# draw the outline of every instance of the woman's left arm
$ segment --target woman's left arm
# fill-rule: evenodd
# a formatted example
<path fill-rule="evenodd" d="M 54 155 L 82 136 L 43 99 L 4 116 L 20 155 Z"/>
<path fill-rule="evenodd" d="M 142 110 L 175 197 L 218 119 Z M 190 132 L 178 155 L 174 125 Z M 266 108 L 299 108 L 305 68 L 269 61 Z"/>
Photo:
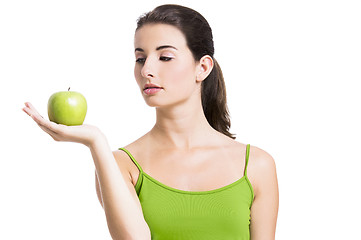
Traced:
<path fill-rule="evenodd" d="M 261 149 L 252 146 L 249 158 L 248 176 L 253 186 L 255 197 L 251 209 L 251 217 L 250 230 L 251 240 L 274 240 L 275 238 L 276 225 L 279 205 L 279 198 L 278 183 L 275 162 L 271 155 Z"/>

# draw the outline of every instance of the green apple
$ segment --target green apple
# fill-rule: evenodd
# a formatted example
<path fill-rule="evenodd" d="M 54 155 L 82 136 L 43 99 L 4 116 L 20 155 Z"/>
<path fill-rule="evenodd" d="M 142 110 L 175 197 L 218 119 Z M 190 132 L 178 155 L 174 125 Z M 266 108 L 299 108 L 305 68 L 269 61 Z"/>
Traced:
<path fill-rule="evenodd" d="M 77 125 L 82 125 L 84 121 L 87 111 L 87 103 L 85 97 L 80 93 L 73 91 L 69 91 L 70 89 L 69 87 L 68 91 L 63 91 L 55 93 L 49 98 L 48 103 L 48 114 L 49 120 L 56 123 L 70 126 Z"/>

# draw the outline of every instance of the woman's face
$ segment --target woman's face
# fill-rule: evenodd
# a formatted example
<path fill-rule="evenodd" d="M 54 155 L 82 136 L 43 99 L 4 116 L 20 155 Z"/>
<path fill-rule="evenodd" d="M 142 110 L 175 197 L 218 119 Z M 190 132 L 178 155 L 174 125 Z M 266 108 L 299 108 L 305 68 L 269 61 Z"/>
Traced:
<path fill-rule="evenodd" d="M 138 85 L 146 102 L 150 106 L 167 106 L 179 103 L 187 100 L 195 91 L 199 91 L 201 82 L 196 82 L 196 77 L 199 67 L 187 45 L 186 40 L 182 32 L 173 26 L 165 24 L 146 24 L 136 31 L 134 44 L 135 46 L 135 56 L 136 60 L 135 64 L 134 73 Z M 148 90 L 144 91 L 145 84 L 155 84 L 162 88 L 155 93 Z"/>

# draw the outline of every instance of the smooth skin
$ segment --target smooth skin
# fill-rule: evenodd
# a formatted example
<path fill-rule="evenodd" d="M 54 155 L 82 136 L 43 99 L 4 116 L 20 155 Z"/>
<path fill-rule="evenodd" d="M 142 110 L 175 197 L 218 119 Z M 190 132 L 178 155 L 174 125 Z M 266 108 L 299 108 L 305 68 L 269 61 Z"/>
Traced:
<path fill-rule="evenodd" d="M 136 62 L 134 69 L 135 78 L 141 93 L 147 105 L 156 108 L 156 122 L 153 128 L 143 136 L 125 147 L 137 160 L 145 172 L 167 185 L 178 189 L 192 191 L 204 191 L 219 188 L 234 182 L 243 176 L 244 160 L 246 145 L 238 142 L 213 129 L 209 124 L 204 115 L 201 103 L 201 85 L 213 68 L 213 59 L 207 55 L 202 57 L 199 61 L 195 61 L 186 43 L 184 35 L 175 27 L 163 24 L 148 24 L 136 31 L 134 41 Z M 275 240 L 275 235 L 279 198 L 276 169 L 274 159 L 266 151 L 251 145 L 247 174 L 254 190 L 255 197 L 251 209 L 251 224 L 250 228 L 252 240 Z M 71 127 L 56 124 L 43 119 L 29 102 L 24 109 L 34 119 L 42 129 L 58 141 L 68 141 L 79 142 L 90 147 L 97 145 L 101 148 L 105 145 L 96 144 L 99 134 L 103 136 L 95 126 Z M 131 209 L 138 214 L 141 210 L 140 205 L 134 190 L 134 186 L 139 176 L 139 171 L 126 154 L 122 151 L 117 150 L 113 152 L 114 158 L 126 181 L 128 190 L 135 203 Z M 107 186 L 104 180 L 105 174 L 100 177 L 96 174 L 96 187 L 99 200 L 105 209 L 118 199 L 106 197 L 112 195 L 103 191 Z M 154 95 L 144 95 L 143 90 L 145 83 L 154 83 L 164 88 Z M 133 236 L 126 239 L 150 239 L 146 227 L 139 216 L 140 226 L 130 225 L 129 228 L 139 229 L 143 230 L 143 235 Z M 108 222 L 108 226 L 113 226 L 113 232 L 112 236 L 117 234 L 116 224 L 122 223 L 119 216 L 118 221 Z"/>

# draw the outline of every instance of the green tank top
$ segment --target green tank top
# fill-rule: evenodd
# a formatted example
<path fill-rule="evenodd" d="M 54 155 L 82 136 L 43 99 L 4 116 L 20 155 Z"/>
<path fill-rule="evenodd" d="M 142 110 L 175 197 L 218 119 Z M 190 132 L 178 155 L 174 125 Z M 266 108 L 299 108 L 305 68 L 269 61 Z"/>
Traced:
<path fill-rule="evenodd" d="M 144 217 L 150 229 L 152 240 L 250 240 L 250 210 L 254 197 L 253 189 L 247 175 L 247 169 L 250 145 L 248 144 L 246 150 L 245 169 L 242 178 L 226 186 L 214 190 L 204 191 L 186 191 L 173 188 L 166 185 L 158 181 L 143 171 L 141 167 L 130 153 L 124 148 L 118 149 L 125 151 L 138 168 L 140 172 L 135 188 L 141 204 Z"/>

